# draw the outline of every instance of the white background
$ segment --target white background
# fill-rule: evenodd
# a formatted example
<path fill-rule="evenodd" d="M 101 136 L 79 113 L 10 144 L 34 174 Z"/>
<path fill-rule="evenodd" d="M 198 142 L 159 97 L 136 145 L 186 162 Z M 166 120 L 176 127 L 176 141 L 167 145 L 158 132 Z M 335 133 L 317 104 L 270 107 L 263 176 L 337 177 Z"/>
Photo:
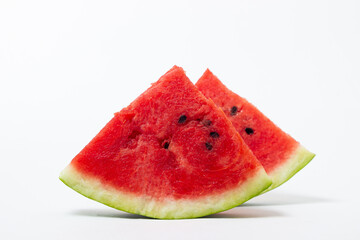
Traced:
<path fill-rule="evenodd" d="M 360 93 L 360 1 L 297 1 L 293 0 L 273 1 L 54 1 L 16 1 L 0 0 L 0 239 L 238 239 L 360 239 L 359 175 Z M 183 67 L 194 83 L 208 66 L 229 88 L 253 103 L 278 125 L 317 155 L 314 160 L 286 184 L 275 190 L 229 211 L 203 218 L 190 220 L 154 220 L 117 211 L 90 200 L 74 192 L 58 180 L 58 174 L 85 145 L 111 118 L 113 113 L 126 106 L 175 64 Z"/>

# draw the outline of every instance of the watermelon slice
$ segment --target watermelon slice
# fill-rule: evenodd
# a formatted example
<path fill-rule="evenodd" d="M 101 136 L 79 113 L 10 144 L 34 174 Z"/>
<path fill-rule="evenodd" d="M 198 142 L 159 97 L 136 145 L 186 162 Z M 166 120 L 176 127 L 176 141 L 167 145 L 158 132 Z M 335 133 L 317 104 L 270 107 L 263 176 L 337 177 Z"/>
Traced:
<path fill-rule="evenodd" d="M 189 80 L 182 69 L 175 66 L 128 106 L 116 114 L 112 119 L 82 151 L 76 156 L 60 175 L 60 179 L 67 185 L 84 196 L 120 210 L 156 218 L 174 219 L 199 217 L 232 208 L 259 194 L 271 185 L 271 181 L 263 168 L 222 111 L 210 100 L 204 97 Z"/>
<path fill-rule="evenodd" d="M 206 70 L 203 75 L 196 84 L 197 88 L 207 97 L 212 99 L 218 107 L 220 107 L 231 121 L 233 125 L 257 158 L 262 164 L 268 174 L 271 178 L 273 183 L 266 191 L 273 189 L 284 183 L 311 161 L 315 155 L 307 150 L 289 135 L 284 132 L 272 122 L 254 106 L 245 99 L 230 91 L 210 70 Z"/>

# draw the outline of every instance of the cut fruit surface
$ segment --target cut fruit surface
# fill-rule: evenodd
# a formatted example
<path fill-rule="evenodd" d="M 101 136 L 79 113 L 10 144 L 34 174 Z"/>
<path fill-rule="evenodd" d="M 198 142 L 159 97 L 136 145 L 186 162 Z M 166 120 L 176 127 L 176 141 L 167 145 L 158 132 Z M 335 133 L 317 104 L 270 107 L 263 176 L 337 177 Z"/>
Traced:
<path fill-rule="evenodd" d="M 230 90 L 208 69 L 196 83 L 196 87 L 207 97 L 213 100 L 216 105 L 221 108 L 236 129 L 257 158 L 261 163 L 274 183 L 266 191 L 276 188 L 293 176 L 297 172 L 303 168 L 315 155 L 308 151 L 289 135 L 284 132 L 271 121 L 254 106 L 245 99 L 236 94 Z"/>
<path fill-rule="evenodd" d="M 249 149 L 223 112 L 210 100 L 204 97 L 189 80 L 182 69 L 175 66 L 128 106 L 119 112 L 71 162 L 60 174 L 60 179 L 67 185 L 85 196 L 112 207 L 128 212 L 156 218 L 190 218 L 203 216 L 232 208 L 259 194 L 271 185 L 271 181 L 262 166 Z"/>

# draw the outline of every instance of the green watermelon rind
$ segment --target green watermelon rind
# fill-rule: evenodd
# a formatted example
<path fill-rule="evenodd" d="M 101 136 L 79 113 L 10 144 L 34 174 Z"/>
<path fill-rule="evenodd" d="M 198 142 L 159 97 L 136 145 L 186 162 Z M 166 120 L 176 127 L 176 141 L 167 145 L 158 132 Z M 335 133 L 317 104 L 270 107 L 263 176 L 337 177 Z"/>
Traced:
<path fill-rule="evenodd" d="M 149 197 L 141 197 L 131 193 L 127 193 L 119 191 L 112 187 L 107 186 L 103 184 L 98 180 L 93 177 L 86 176 L 69 164 L 61 173 L 59 178 L 65 184 L 77 192 L 91 199 L 99 202 L 103 204 L 126 212 L 145 216 L 153 218 L 166 219 L 173 219 L 196 218 L 216 213 L 230 209 L 237 206 L 258 195 L 270 186 L 272 182 L 263 168 L 259 167 L 252 177 L 241 183 L 235 188 L 220 194 L 214 194 L 209 196 L 183 200 L 178 200 L 172 199 L 160 201 L 153 200 Z"/>
<path fill-rule="evenodd" d="M 264 193 L 269 191 L 280 186 L 281 185 L 286 182 L 309 163 L 315 156 L 315 154 L 309 151 L 304 147 L 301 145 L 299 145 L 292 155 L 285 163 L 280 166 L 279 166 L 271 172 L 267 172 L 272 181 L 273 182 L 271 186 L 262 193 Z"/>

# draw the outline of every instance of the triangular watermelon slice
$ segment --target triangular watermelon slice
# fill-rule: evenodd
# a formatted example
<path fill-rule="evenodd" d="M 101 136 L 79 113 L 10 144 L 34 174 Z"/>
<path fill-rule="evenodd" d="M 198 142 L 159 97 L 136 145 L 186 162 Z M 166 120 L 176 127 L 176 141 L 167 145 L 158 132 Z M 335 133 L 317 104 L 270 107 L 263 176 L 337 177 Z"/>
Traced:
<path fill-rule="evenodd" d="M 257 158 L 261 163 L 274 183 L 266 191 L 273 189 L 284 183 L 311 161 L 315 155 L 307 150 L 289 135 L 284 132 L 272 122 L 254 106 L 246 100 L 228 89 L 208 68 L 196 84 L 197 88 L 207 97 L 213 100 L 217 106 L 221 108 L 230 120 L 236 129 Z"/>
<path fill-rule="evenodd" d="M 203 96 L 189 80 L 182 69 L 175 66 L 127 107 L 120 111 L 72 161 L 61 173 L 60 178 L 65 184 L 85 196 L 109 206 L 128 212 L 156 218 L 190 218 L 203 216 L 232 208 L 259 194 L 272 184 L 264 169 L 249 149 L 223 112 L 210 100 Z"/>

